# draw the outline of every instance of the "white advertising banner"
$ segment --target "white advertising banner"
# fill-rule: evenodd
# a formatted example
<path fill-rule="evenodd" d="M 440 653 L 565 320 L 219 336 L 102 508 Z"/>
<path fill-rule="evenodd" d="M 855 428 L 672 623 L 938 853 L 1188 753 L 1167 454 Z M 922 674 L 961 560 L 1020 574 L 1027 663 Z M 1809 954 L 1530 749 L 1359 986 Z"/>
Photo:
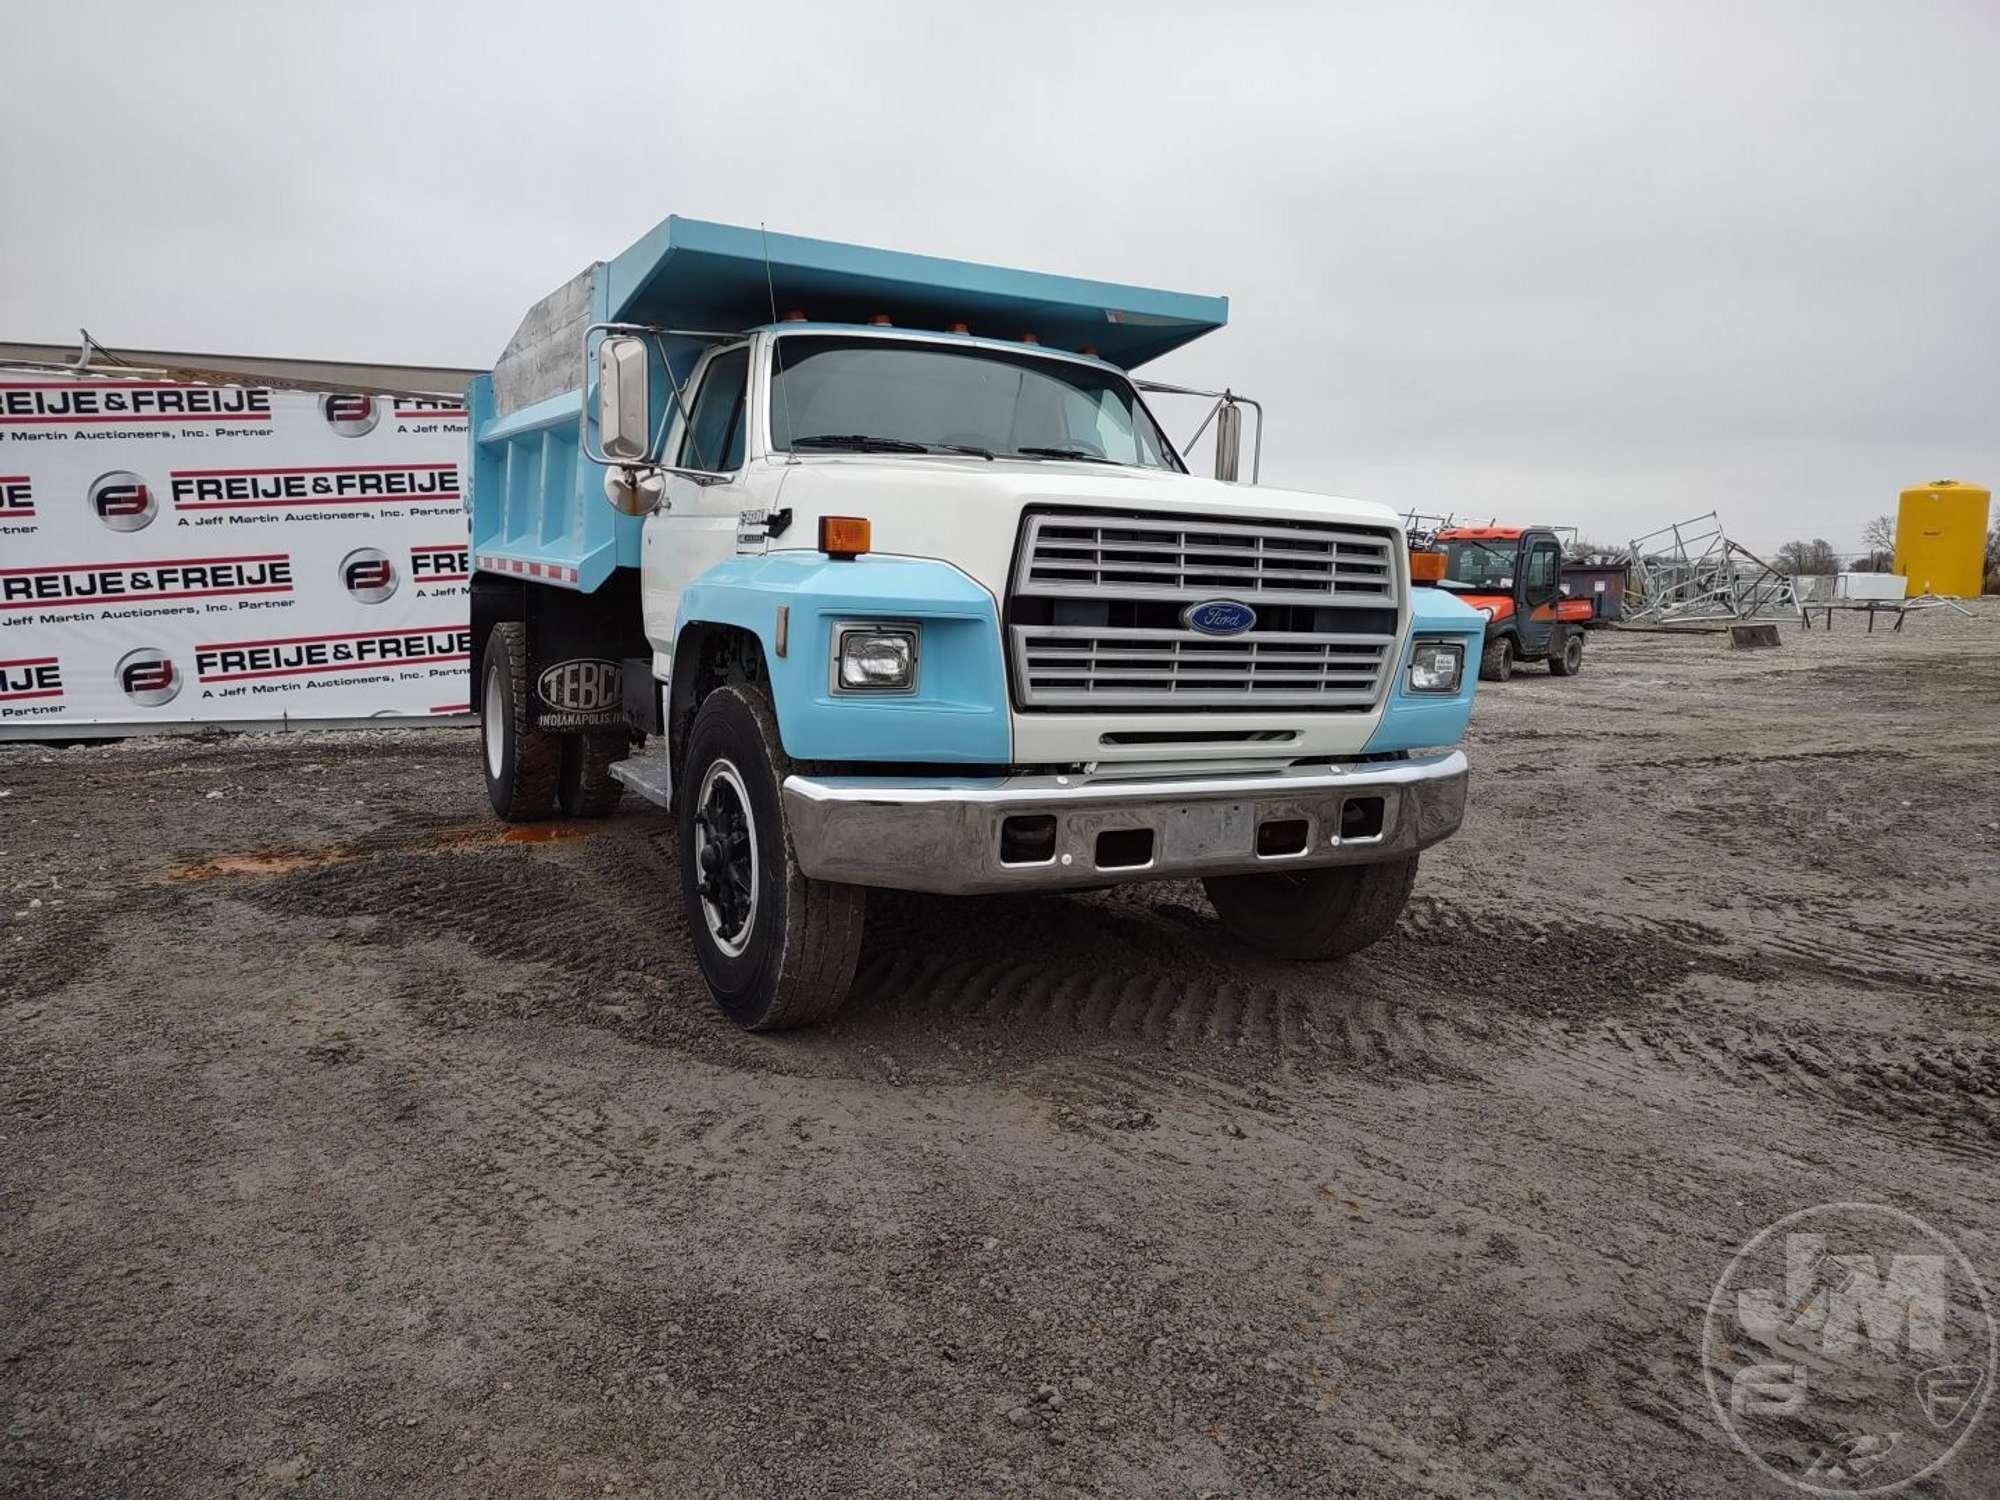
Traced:
<path fill-rule="evenodd" d="M 424 400 L 0 372 L 0 737 L 65 726 L 424 716 L 467 711 L 470 654 L 468 524 L 461 497 L 467 417 L 456 399 Z"/>

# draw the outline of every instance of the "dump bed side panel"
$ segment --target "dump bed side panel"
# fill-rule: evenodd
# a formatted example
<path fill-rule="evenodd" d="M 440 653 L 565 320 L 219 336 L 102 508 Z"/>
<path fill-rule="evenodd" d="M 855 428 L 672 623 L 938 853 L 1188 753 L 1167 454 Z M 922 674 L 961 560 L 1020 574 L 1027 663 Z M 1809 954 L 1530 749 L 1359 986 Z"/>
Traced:
<path fill-rule="evenodd" d="M 642 520 L 617 514 L 604 498 L 601 467 L 582 456 L 584 330 L 605 317 L 604 266 L 593 264 L 530 308 L 489 375 L 476 378 L 468 392 L 473 565 L 478 570 L 591 593 L 619 567 L 638 565 Z"/>
<path fill-rule="evenodd" d="M 638 565 L 642 521 L 616 513 L 604 498 L 601 467 L 582 457 L 579 448 L 581 393 L 571 389 L 505 415 L 497 415 L 492 377 L 480 375 L 469 388 L 472 561 L 475 569 L 591 592 L 600 586 L 619 565 Z"/>

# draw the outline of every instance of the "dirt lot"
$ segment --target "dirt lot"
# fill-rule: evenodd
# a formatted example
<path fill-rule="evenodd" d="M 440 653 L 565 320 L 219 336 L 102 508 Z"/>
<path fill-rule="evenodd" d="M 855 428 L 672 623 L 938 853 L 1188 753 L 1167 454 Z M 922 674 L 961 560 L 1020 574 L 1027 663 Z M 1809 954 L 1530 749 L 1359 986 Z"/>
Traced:
<path fill-rule="evenodd" d="M 708 1006 L 683 938 L 666 819 L 631 803 L 610 823 L 512 840 L 485 813 L 472 733 L 450 730 L 0 748 L 0 1419 L 0 1487 L 32 1494 L 1238 1494 L 1739 1496 L 1763 1483 L 1718 1428 L 1699 1375 L 1702 1307 L 1735 1248 L 1787 1212 L 1834 1198 L 1898 1204 L 1943 1227 L 2000 1288 L 2000 613 L 1929 615 L 1898 635 L 1797 636 L 1777 652 L 1731 654 L 1716 640 L 1594 635 L 1583 677 L 1484 687 L 1476 716 L 1474 808 L 1462 836 L 1430 854 L 1398 936 L 1341 968 L 1266 963 L 1226 940 L 1194 885 L 1031 901 L 874 900 L 858 1002 L 835 1028 L 765 1040 L 737 1035 Z M 2000 1417 L 1919 1494 L 1987 1497 L 2000 1488 Z"/>

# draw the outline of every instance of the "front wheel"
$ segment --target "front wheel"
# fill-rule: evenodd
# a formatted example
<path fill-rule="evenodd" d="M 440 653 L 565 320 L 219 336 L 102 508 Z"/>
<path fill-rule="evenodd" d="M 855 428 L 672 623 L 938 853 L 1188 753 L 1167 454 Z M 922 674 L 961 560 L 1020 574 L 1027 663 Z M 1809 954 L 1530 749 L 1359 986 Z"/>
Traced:
<path fill-rule="evenodd" d="M 1382 939 L 1394 928 L 1413 887 L 1419 857 L 1413 855 L 1378 863 L 1276 874 L 1207 877 L 1203 886 L 1224 927 L 1233 936 L 1276 957 L 1305 961 L 1322 961 L 1348 956 Z"/>
<path fill-rule="evenodd" d="M 729 684 L 705 698 L 689 731 L 676 800 L 679 859 L 687 924 L 700 966 L 717 1005 L 746 1030 L 774 1030 L 811 1024 L 833 1015 L 847 997 L 859 955 L 866 895 L 861 887 L 809 879 L 796 867 L 780 789 L 789 768 L 768 697 L 757 689 Z"/>
<path fill-rule="evenodd" d="M 1515 661 L 1515 644 L 1512 636 L 1502 636 L 1488 643 L 1483 649 L 1479 671 L 1480 680 L 1505 682 L 1511 678 Z"/>

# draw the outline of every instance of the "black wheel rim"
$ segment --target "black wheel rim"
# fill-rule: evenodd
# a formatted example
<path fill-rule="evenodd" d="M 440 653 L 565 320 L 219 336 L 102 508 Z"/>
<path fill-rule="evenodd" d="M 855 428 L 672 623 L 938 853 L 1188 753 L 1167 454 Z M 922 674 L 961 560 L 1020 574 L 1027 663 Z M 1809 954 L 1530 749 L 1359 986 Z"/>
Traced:
<path fill-rule="evenodd" d="M 744 779 L 731 762 L 718 759 L 705 772 L 695 804 L 693 854 L 695 862 L 694 878 L 705 923 L 715 945 L 732 958 L 743 953 L 754 930 L 758 903 L 758 864 L 755 820 Z"/>

